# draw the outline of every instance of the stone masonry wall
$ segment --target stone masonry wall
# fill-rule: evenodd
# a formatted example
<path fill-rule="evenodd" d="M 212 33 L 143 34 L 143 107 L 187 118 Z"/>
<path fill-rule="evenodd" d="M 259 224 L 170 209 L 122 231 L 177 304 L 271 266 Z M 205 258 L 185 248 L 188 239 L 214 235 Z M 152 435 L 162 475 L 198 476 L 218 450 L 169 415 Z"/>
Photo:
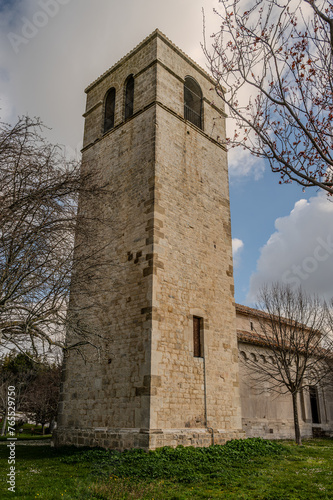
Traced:
<path fill-rule="evenodd" d="M 76 351 L 71 352 L 66 367 L 57 440 L 58 444 L 94 445 L 111 446 L 120 448 L 137 446 L 148 447 L 148 436 L 139 430 L 149 428 L 149 408 L 151 321 L 149 316 L 151 309 L 152 284 L 148 273 L 149 261 L 148 257 L 152 252 L 152 244 L 148 241 L 153 217 L 151 207 L 152 194 L 154 189 L 155 133 L 155 108 L 149 105 L 154 96 L 155 72 L 150 67 L 143 78 L 146 84 L 141 83 L 140 74 L 136 80 L 136 96 L 140 87 L 148 108 L 143 112 L 139 97 L 135 101 L 136 115 L 124 123 L 119 110 L 114 129 L 92 144 L 88 142 L 101 135 L 103 120 L 103 106 L 98 106 L 86 117 L 85 140 L 86 148 L 83 152 L 83 169 L 101 174 L 99 183 L 108 185 L 106 196 L 84 208 L 96 227 L 96 238 L 100 240 L 100 247 L 105 247 L 105 262 L 110 262 L 110 266 L 103 268 L 103 276 L 98 282 L 98 291 L 92 281 L 91 298 L 99 303 L 94 313 L 89 315 L 92 329 L 99 328 L 106 338 L 101 344 L 102 358 L 97 362 L 90 349 L 85 349 L 88 361 L 84 361 Z M 93 98 L 88 94 L 87 108 L 100 100 L 111 85 L 121 89 L 126 77 L 137 68 L 151 62 L 152 53 L 148 49 L 146 62 L 142 54 L 132 67 L 128 63 L 116 70 L 111 79 L 100 88 L 93 87 Z M 117 105 L 120 109 L 123 95 L 119 90 Z M 86 319 L 86 304 L 82 305 L 81 316 Z M 97 219 L 104 220 L 102 228 L 96 223 Z M 124 427 L 132 432 L 121 432 Z"/>
<path fill-rule="evenodd" d="M 207 425 L 215 429 L 234 430 L 240 427 L 237 349 L 235 333 L 230 222 L 228 204 L 228 184 L 225 151 L 215 152 L 218 147 L 192 126 L 179 120 L 163 108 L 157 110 L 158 133 L 157 137 L 156 188 L 159 211 L 156 215 L 162 231 L 155 241 L 154 250 L 155 258 L 162 264 L 157 269 L 153 287 L 153 301 L 158 312 L 153 330 L 152 373 L 160 374 L 161 386 L 153 398 L 151 424 L 153 428 L 170 428 L 203 427 Z M 193 315 L 202 317 L 204 324 L 204 359 L 193 357 Z M 205 415 L 205 391 L 206 397 L 207 423 Z M 172 130 L 172 141 L 166 141 L 170 136 Z M 206 370 L 206 392 L 204 376 Z M 181 405 L 182 411 L 176 411 Z"/>

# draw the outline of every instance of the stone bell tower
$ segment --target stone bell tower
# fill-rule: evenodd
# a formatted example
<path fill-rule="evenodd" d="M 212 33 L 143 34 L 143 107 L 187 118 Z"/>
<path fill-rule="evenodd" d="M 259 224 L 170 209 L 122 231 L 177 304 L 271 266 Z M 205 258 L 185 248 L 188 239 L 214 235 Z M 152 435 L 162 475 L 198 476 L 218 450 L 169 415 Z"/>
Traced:
<path fill-rule="evenodd" d="M 219 139 L 225 136 L 225 115 L 221 101 L 213 105 L 212 82 L 209 75 L 157 30 L 88 87 L 83 154 L 83 169 L 94 168 L 112 187 L 112 196 L 99 207 L 97 200 L 90 210 L 111 215 L 112 224 L 103 233 L 113 241 L 108 254 L 112 263 L 103 275 L 99 303 L 101 307 L 95 319 L 107 332 L 108 355 L 89 367 L 74 350 L 67 358 L 56 439 L 56 445 L 68 444 L 111 447 L 122 449 L 136 447 L 151 449 L 166 445 L 184 445 L 205 446 L 242 436 L 238 373 L 238 357 L 235 320 L 227 154 Z M 91 297 L 99 293 L 94 287 Z"/>

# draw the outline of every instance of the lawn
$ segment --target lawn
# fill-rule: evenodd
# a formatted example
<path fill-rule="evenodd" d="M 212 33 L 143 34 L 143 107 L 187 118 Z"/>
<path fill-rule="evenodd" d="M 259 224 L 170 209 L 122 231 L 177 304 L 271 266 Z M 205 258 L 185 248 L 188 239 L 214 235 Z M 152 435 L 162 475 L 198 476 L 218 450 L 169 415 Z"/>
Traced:
<path fill-rule="evenodd" d="M 52 435 L 45 433 L 43 436 L 42 431 L 42 426 L 40 425 L 30 424 L 24 423 L 16 429 L 15 437 L 19 440 L 26 440 L 30 439 L 37 440 L 44 440 L 51 439 Z M 5 436 L 0 436 L 0 441 L 7 441 L 9 434 Z M 8 422 L 7 424 L 7 433 L 8 431 Z M 22 432 L 21 432 L 17 429 L 22 429 Z M 48 428 L 44 430 L 48 431 Z"/>
<path fill-rule="evenodd" d="M 1 474 L 0 495 L 2 499 L 16 498 L 25 499 L 148 499 L 152 500 L 169 499 L 177 500 L 186 499 L 271 500 L 310 500 L 333 499 L 333 439 L 305 441 L 303 446 L 299 447 L 289 442 L 274 442 L 257 439 L 230 441 L 226 446 L 214 446 L 207 448 L 164 448 L 148 453 L 138 450 L 128 451 L 123 453 L 96 449 L 90 450 L 79 450 L 71 448 L 54 449 L 48 446 L 28 446 L 18 443 L 16 447 L 16 493 L 7 491 L 6 476 L 9 472 L 8 457 L 9 450 L 4 444 L 0 446 L 0 462 Z"/>

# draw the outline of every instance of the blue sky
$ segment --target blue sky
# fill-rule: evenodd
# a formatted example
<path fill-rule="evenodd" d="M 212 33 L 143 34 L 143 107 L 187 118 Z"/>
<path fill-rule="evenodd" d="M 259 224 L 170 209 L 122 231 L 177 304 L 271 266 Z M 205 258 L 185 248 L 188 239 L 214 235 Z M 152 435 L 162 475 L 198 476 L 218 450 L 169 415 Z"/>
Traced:
<path fill-rule="evenodd" d="M 0 111 L 2 120 L 14 121 L 18 115 L 40 116 L 51 129 L 48 137 L 53 141 L 63 144 L 70 154 L 80 150 L 82 139 L 85 102 L 84 88 L 129 51 L 157 27 L 179 47 L 202 66 L 207 66 L 200 45 L 202 39 L 202 6 L 205 10 L 207 34 L 212 33 L 218 28 L 218 18 L 213 13 L 213 8 L 219 8 L 218 0 L 169 0 L 165 2 L 153 0 L 14 0 L 0 0 Z M 283 280 L 294 285 L 300 284 L 306 289 L 329 298 L 333 295 L 333 203 L 328 201 L 323 194 L 313 190 L 304 192 L 297 184 L 279 186 L 279 177 L 242 150 L 230 151 L 229 160 L 232 233 L 234 239 L 235 297 L 237 302 L 250 305 L 254 303 L 256 291 L 265 282 Z"/>
<path fill-rule="evenodd" d="M 271 236 L 275 231 L 275 220 L 282 217 L 288 217 L 296 202 L 301 199 L 306 199 L 317 194 L 314 189 L 303 194 L 301 186 L 296 184 L 279 186 L 279 176 L 271 172 L 268 165 L 261 177 L 257 180 L 250 176 L 244 179 L 231 176 L 230 183 L 230 194 L 232 229 L 232 236 L 241 240 L 244 245 L 239 253 L 239 258 L 234 257 L 235 300 L 240 303 L 251 305 L 251 300 L 247 298 L 249 291 L 251 275 L 255 272 L 260 253 L 260 249 L 265 246 Z"/>

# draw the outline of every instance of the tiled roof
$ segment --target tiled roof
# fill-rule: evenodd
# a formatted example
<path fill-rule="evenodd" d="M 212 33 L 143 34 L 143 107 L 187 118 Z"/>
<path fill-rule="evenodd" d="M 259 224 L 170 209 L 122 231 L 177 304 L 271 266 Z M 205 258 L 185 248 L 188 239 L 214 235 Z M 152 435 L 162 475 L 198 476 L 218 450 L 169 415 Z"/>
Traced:
<path fill-rule="evenodd" d="M 239 342 L 244 343 L 251 344 L 271 348 L 278 347 L 279 343 L 274 340 L 274 336 L 272 339 L 267 339 L 263 336 L 254 332 L 250 332 L 242 330 L 237 330 L 237 338 Z M 311 355 L 315 355 L 319 357 L 323 357 L 327 359 L 333 359 L 333 354 L 331 350 L 319 346 L 315 346 L 314 349 L 308 348 L 302 349 L 300 345 L 296 348 L 300 353 L 304 352 L 311 353 Z"/>
<path fill-rule="evenodd" d="M 269 321 L 271 321 L 276 318 L 276 321 L 288 325 L 289 325 L 295 322 L 291 321 L 286 318 L 279 316 L 275 316 L 272 314 L 267 313 L 258 309 L 252 308 L 239 304 L 235 303 L 236 309 L 236 316 L 238 312 L 239 313 L 256 318 L 265 318 Z M 303 323 L 298 323 L 298 328 L 300 328 L 312 330 L 312 328 L 311 328 L 306 325 L 301 324 Z M 321 334 L 318 330 L 318 334 L 320 335 Z"/>
<path fill-rule="evenodd" d="M 237 330 L 237 335 L 238 341 L 246 343 L 248 343 L 265 346 L 267 345 L 267 342 L 264 336 L 258 334 L 254 332 L 250 332 L 242 330 Z"/>
<path fill-rule="evenodd" d="M 243 314 L 254 316 L 258 316 L 265 317 L 269 318 L 269 316 L 266 312 L 253 308 L 251 308 L 237 303 L 235 304 L 236 308 L 236 312 L 239 312 Z"/>

